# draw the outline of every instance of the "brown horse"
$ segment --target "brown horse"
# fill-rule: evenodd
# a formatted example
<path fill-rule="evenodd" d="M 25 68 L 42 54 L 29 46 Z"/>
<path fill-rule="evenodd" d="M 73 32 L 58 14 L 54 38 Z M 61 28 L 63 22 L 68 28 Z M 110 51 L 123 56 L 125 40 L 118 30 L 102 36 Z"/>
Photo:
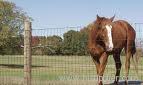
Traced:
<path fill-rule="evenodd" d="M 120 55 L 123 48 L 125 49 L 126 57 L 125 64 L 125 68 L 126 74 L 125 72 L 126 79 L 125 83 L 127 84 L 128 77 L 130 65 L 130 59 L 132 55 L 132 58 L 136 51 L 135 42 L 135 38 L 136 34 L 135 31 L 131 25 L 127 22 L 123 20 L 114 21 L 113 23 L 114 16 L 111 18 L 99 17 L 97 14 L 97 18 L 96 21 L 95 21 L 89 25 L 88 26 L 90 30 L 89 29 L 89 34 L 88 45 L 89 51 L 91 55 L 96 66 L 98 78 L 98 84 L 101 85 L 102 85 L 102 79 L 103 75 L 107 62 L 108 56 L 111 54 L 113 54 L 113 57 L 115 61 L 116 67 L 115 84 L 118 84 L 120 73 L 121 67 L 122 63 L 121 65 Z"/>

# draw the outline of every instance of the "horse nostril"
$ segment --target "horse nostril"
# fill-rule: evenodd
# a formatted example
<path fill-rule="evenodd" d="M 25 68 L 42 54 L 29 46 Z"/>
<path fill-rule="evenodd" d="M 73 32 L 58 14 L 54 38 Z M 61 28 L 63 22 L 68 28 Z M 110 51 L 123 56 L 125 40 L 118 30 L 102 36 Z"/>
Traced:
<path fill-rule="evenodd" d="M 106 50 L 110 49 L 109 48 L 109 46 L 106 46 Z"/>
<path fill-rule="evenodd" d="M 107 43 L 105 43 L 106 49 L 110 48 L 109 47 L 109 44 Z"/>

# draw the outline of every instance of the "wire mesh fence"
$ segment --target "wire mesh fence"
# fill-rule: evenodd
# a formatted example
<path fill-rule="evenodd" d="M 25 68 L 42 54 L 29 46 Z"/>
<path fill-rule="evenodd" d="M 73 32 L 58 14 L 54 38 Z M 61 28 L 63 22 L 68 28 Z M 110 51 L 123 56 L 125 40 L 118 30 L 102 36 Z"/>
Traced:
<path fill-rule="evenodd" d="M 96 67 L 95 66 L 92 59 L 88 53 L 87 50 L 86 46 L 87 42 L 87 31 L 86 27 L 66 27 L 62 28 L 56 28 L 36 29 L 32 29 L 32 40 L 31 44 L 32 48 L 32 69 L 31 73 L 32 77 L 32 85 L 96 85 L 97 81 Z M 0 58 L 0 85 L 23 85 L 24 81 L 24 58 L 23 54 L 18 54 L 20 55 L 1 55 Z M 132 25 L 136 30 L 136 44 L 137 50 L 139 57 L 138 67 L 139 71 L 139 76 L 136 74 L 133 63 L 131 61 L 131 66 L 129 75 L 129 79 L 130 83 L 135 84 L 141 85 L 142 84 L 143 76 L 143 62 L 142 64 L 143 58 L 143 28 L 143 24 L 141 23 L 136 23 Z M 108 63 L 106 69 L 104 73 L 104 79 L 103 79 L 105 84 L 109 84 L 113 83 L 115 74 L 115 64 L 112 55 L 108 57 Z M 121 56 L 122 66 L 121 71 L 120 84 L 125 78 L 125 65 L 124 67 L 125 60 L 125 56 L 123 52 Z"/>

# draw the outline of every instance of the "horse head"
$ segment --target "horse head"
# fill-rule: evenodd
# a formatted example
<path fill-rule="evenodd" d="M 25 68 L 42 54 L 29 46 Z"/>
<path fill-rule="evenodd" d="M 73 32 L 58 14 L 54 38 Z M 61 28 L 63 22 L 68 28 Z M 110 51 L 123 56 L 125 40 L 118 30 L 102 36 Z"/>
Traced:
<path fill-rule="evenodd" d="M 96 24 L 97 35 L 99 40 L 103 42 L 105 47 L 106 51 L 112 51 L 114 46 L 113 47 L 112 36 L 112 21 L 113 21 L 115 16 L 114 16 L 110 18 L 100 17 L 97 15 L 97 19 L 93 22 Z"/>

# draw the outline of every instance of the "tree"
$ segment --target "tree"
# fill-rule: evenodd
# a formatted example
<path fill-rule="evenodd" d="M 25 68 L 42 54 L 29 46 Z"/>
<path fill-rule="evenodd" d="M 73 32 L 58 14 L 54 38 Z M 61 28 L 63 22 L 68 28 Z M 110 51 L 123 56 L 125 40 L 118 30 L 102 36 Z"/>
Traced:
<path fill-rule="evenodd" d="M 63 54 L 70 55 L 87 55 L 87 46 L 88 32 L 88 28 L 84 27 L 86 28 L 81 29 L 80 31 L 76 31 L 72 30 L 69 31 L 64 34 L 64 38 L 63 42 L 62 49 Z"/>
<path fill-rule="evenodd" d="M 79 33 L 80 33 L 80 39 L 79 37 L 80 41 L 80 46 L 79 44 L 80 48 L 80 51 L 78 55 L 87 55 L 88 53 L 87 52 L 87 48 L 88 34 L 88 28 L 87 27 L 83 27 L 85 28 L 81 29 Z"/>
<path fill-rule="evenodd" d="M 74 31 L 75 30 L 72 30 L 68 31 L 68 32 L 64 34 L 63 48 L 62 52 L 65 54 L 72 55 L 84 55 L 86 50 L 85 51 L 86 45 L 86 43 L 85 43 L 87 39 L 84 32 Z"/>
<path fill-rule="evenodd" d="M 18 7 L 13 3 L 11 2 L 5 1 L 1 0 L 3 1 L 0 1 L 0 54 L 7 54 L 9 49 L 10 52 L 10 49 L 13 54 L 12 49 L 13 51 L 16 50 L 21 50 L 20 46 L 19 48 L 20 44 L 19 42 L 23 42 L 21 40 L 20 34 L 21 35 L 23 28 L 23 23 L 25 18 L 28 17 L 24 11 Z"/>
<path fill-rule="evenodd" d="M 52 36 L 48 36 L 46 39 L 46 44 L 49 48 L 48 47 L 49 51 L 49 52 L 44 51 L 46 52 L 44 53 L 48 53 L 52 52 L 51 55 L 57 55 L 61 54 L 61 49 L 62 41 L 63 41 L 61 37 L 59 36 L 54 35 Z M 51 50 L 50 51 L 50 49 L 51 49 Z"/>
<path fill-rule="evenodd" d="M 61 50 L 62 38 L 59 36 L 53 35 L 55 36 L 46 36 L 48 37 L 44 36 L 37 36 L 33 38 L 33 46 L 34 46 L 33 50 L 33 54 L 37 54 L 50 55 L 57 55 L 61 54 Z"/>

